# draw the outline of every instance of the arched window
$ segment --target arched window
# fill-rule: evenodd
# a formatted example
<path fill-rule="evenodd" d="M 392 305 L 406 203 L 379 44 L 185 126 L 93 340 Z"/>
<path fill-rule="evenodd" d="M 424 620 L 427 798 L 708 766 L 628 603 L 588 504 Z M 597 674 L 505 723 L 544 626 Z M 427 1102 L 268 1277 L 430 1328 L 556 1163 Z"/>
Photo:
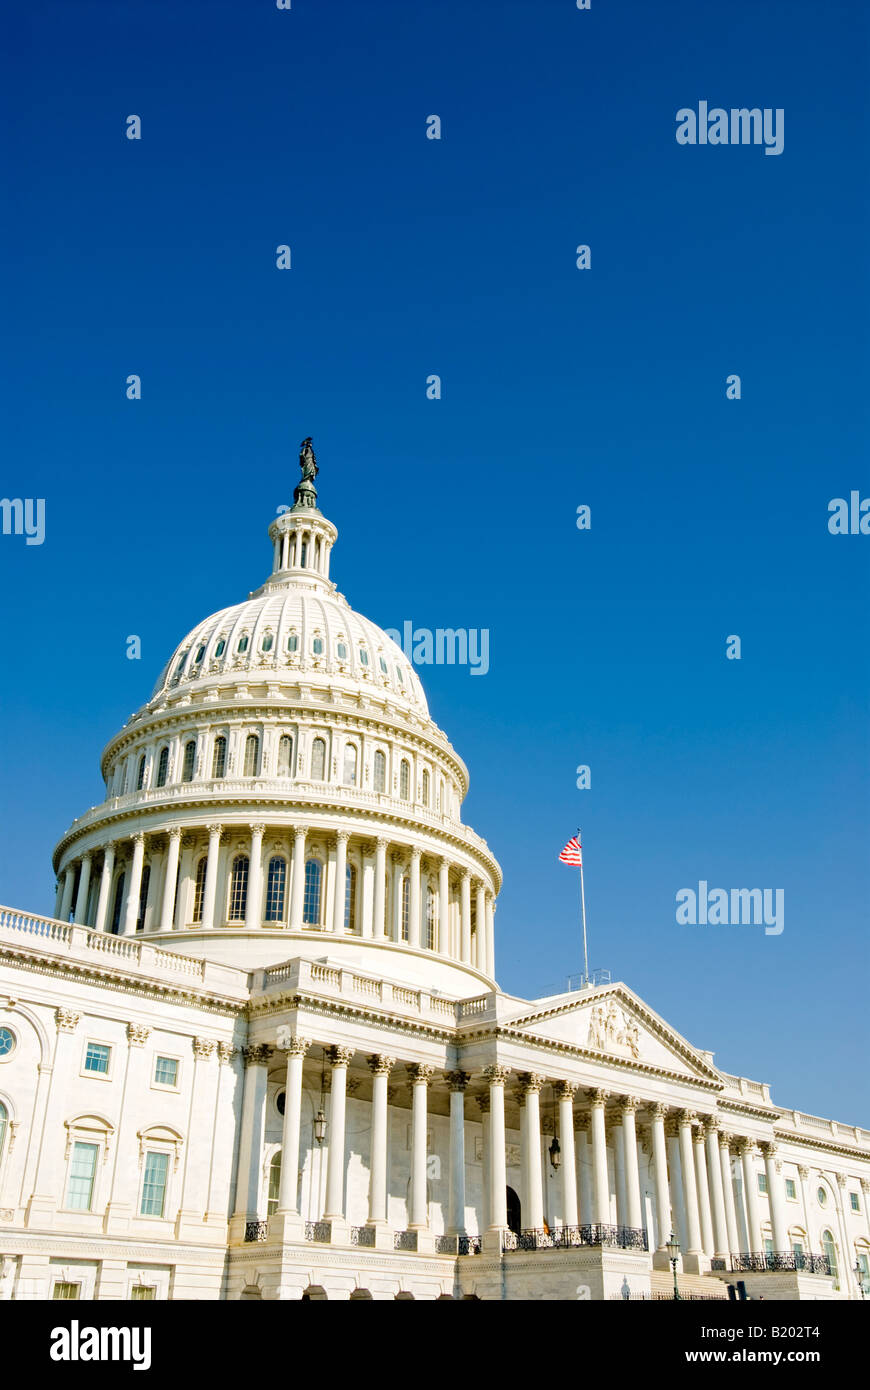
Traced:
<path fill-rule="evenodd" d="M 289 777 L 292 772 L 293 746 L 293 739 L 288 735 L 282 735 L 279 741 L 278 754 L 278 776 Z"/>
<path fill-rule="evenodd" d="M 261 650 L 264 653 L 268 653 L 272 649 L 274 638 L 272 633 L 268 632 L 262 637 Z"/>
<path fill-rule="evenodd" d="M 267 1216 L 271 1217 L 278 1209 L 282 1160 L 282 1154 L 280 1150 L 274 1154 L 269 1167 L 267 1204 Z"/>
<path fill-rule="evenodd" d="M 303 541 L 301 546 L 300 565 L 302 567 L 306 567 L 308 546 L 306 541 Z"/>
<path fill-rule="evenodd" d="M 324 643 L 322 637 L 317 636 L 312 640 L 312 651 L 315 656 L 322 656 L 324 649 Z"/>
<path fill-rule="evenodd" d="M 323 780 L 325 775 L 326 744 L 322 738 L 316 738 L 313 743 L 311 757 L 311 776 L 312 780 Z"/>
<path fill-rule="evenodd" d="M 344 752 L 343 781 L 345 785 L 355 786 L 357 778 L 357 763 L 358 757 L 356 745 L 350 744 L 346 744 Z"/>
<path fill-rule="evenodd" d="M 289 654 L 295 654 L 298 650 L 299 639 L 298 636 L 295 632 L 289 635 L 287 641 L 287 650 Z"/>
<path fill-rule="evenodd" d="M 227 741 L 226 736 L 220 735 L 215 739 L 214 745 L 212 767 L 212 779 L 221 779 L 225 777 L 226 771 Z"/>
<path fill-rule="evenodd" d="M 436 950 L 436 896 L 431 886 L 427 888 L 426 907 L 426 947 L 431 950 Z"/>
<path fill-rule="evenodd" d="M 119 932 L 121 912 L 124 900 L 125 882 L 125 873 L 121 872 L 117 880 L 116 885 L 111 924 L 111 933 L 116 934 Z"/>
<path fill-rule="evenodd" d="M 156 783 L 157 787 L 163 787 L 166 783 L 168 770 L 169 752 L 168 746 L 164 746 L 160 751 L 158 762 L 158 767 Z"/>
<path fill-rule="evenodd" d="M 286 877 L 286 864 L 283 858 L 276 856 L 269 860 L 267 879 L 265 920 L 269 922 L 279 922 L 283 920 Z"/>
<path fill-rule="evenodd" d="M 195 664 L 200 664 L 204 657 L 206 649 L 206 644 L 201 644 L 198 649 L 195 656 Z"/>
<path fill-rule="evenodd" d="M 374 756 L 374 790 L 381 793 L 385 791 L 386 777 L 386 759 L 384 753 L 378 749 Z"/>
<path fill-rule="evenodd" d="M 145 864 L 142 870 L 140 888 L 136 927 L 136 932 L 144 931 L 145 917 L 151 873 L 151 868 L 150 864 Z"/>
<path fill-rule="evenodd" d="M 202 923 L 204 894 L 207 868 L 207 857 L 202 857 L 198 862 L 195 876 L 192 921 L 196 923 Z"/>
<path fill-rule="evenodd" d="M 409 902 L 410 882 L 408 876 L 403 876 L 401 884 L 401 939 L 405 941 L 409 940 Z"/>
<path fill-rule="evenodd" d="M 190 740 L 185 744 L 182 773 L 182 782 L 190 782 L 193 778 L 195 764 L 196 746 L 195 740 Z"/>
<path fill-rule="evenodd" d="M 322 871 L 321 864 L 316 859 L 310 859 L 306 862 L 305 869 L 304 902 L 303 921 L 305 925 L 320 926 L 321 893 Z"/>
<path fill-rule="evenodd" d="M 338 642 L 336 650 L 337 656 L 339 661 L 344 662 L 347 660 L 348 650 L 344 642 Z"/>
<path fill-rule="evenodd" d="M 143 753 L 139 760 L 136 785 L 136 790 L 142 790 L 144 786 L 145 771 L 146 765 L 146 757 Z"/>
<path fill-rule="evenodd" d="M 250 734 L 246 739 L 243 775 L 247 777 L 255 777 L 259 775 L 260 739 L 256 734 Z"/>
<path fill-rule="evenodd" d="M 834 1289 L 839 1289 L 839 1277 L 836 1246 L 833 1236 L 830 1230 L 825 1230 L 822 1234 L 822 1242 L 823 1252 L 828 1260 L 834 1284 Z"/>
<path fill-rule="evenodd" d="M 247 634 L 245 634 L 240 639 L 237 645 L 237 653 L 241 654 L 246 652 L 249 644 L 249 638 Z"/>
<path fill-rule="evenodd" d="M 236 922 L 244 921 L 246 909 L 249 868 L 249 860 L 247 856 L 239 855 L 233 860 L 231 881 L 228 920 Z"/>
<path fill-rule="evenodd" d="M 356 904 L 357 870 L 355 865 L 349 863 L 346 868 L 346 875 L 344 921 L 343 927 L 346 932 L 354 932 L 356 928 Z"/>
<path fill-rule="evenodd" d="M 224 653 L 226 646 L 226 642 L 224 638 L 221 638 L 218 642 L 215 649 L 214 656 L 216 659 L 221 657 Z"/>
<path fill-rule="evenodd" d="M 410 798 L 410 764 L 406 759 L 402 759 L 400 767 L 400 795 L 402 799 L 407 800 Z"/>
<path fill-rule="evenodd" d="M 422 801 L 424 806 L 428 808 L 430 803 L 430 775 L 428 770 L 424 770 L 422 774 Z"/>
<path fill-rule="evenodd" d="M 367 651 L 363 646 L 359 650 L 359 659 L 362 666 L 368 667 L 369 663 L 369 656 Z"/>

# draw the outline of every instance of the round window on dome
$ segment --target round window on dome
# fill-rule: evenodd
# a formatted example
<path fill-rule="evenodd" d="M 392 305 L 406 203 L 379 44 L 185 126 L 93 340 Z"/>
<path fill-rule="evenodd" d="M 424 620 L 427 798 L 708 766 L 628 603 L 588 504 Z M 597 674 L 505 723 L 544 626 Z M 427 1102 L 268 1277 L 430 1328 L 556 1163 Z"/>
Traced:
<path fill-rule="evenodd" d="M 290 654 L 297 652 L 299 640 L 297 633 L 292 633 L 288 636 L 287 643 L 287 650 Z"/>
<path fill-rule="evenodd" d="M 340 642 L 337 645 L 337 656 L 340 661 L 346 661 L 348 653 L 347 647 L 344 643 Z"/>
<path fill-rule="evenodd" d="M 221 657 L 225 651 L 226 645 L 225 639 L 221 638 L 218 642 L 214 652 L 215 658 Z"/>
<path fill-rule="evenodd" d="M 324 646 L 323 639 L 319 637 L 315 637 L 312 642 L 312 650 L 314 654 L 318 656 L 323 654 Z"/>
<path fill-rule="evenodd" d="M 367 667 L 369 663 L 369 656 L 367 650 L 364 648 L 360 648 L 359 653 L 359 659 L 361 664 Z"/>
<path fill-rule="evenodd" d="M 237 648 L 237 653 L 243 653 L 247 651 L 249 640 L 248 635 L 243 635 L 240 639 Z"/>
<path fill-rule="evenodd" d="M 4 1060 L 12 1055 L 15 1049 L 17 1041 L 14 1033 L 9 1028 L 3 1027 L 0 1030 L 0 1060 Z"/>
<path fill-rule="evenodd" d="M 267 633 L 262 639 L 261 650 L 265 653 L 271 651 L 273 644 L 273 636 L 271 633 Z"/>

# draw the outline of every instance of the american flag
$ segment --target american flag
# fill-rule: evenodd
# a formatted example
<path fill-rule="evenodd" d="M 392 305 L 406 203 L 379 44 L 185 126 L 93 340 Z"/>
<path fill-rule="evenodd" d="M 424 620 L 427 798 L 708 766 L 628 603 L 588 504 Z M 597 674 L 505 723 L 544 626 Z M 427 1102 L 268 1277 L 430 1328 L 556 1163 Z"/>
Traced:
<path fill-rule="evenodd" d="M 580 839 L 576 836 L 570 839 L 562 851 L 559 856 L 559 861 L 575 867 L 582 867 L 582 856 Z"/>

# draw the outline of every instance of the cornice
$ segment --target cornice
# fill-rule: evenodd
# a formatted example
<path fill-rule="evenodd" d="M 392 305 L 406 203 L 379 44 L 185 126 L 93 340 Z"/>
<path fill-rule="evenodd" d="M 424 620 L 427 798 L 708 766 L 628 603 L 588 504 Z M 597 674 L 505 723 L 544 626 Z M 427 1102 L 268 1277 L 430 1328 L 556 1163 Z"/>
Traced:
<path fill-rule="evenodd" d="M 774 1139 L 781 1144 L 786 1144 L 797 1149 L 810 1148 L 853 1160 L 859 1158 L 870 1168 L 870 1150 L 864 1149 L 857 1145 L 849 1145 L 844 1142 L 838 1143 L 832 1139 L 816 1138 L 807 1134 L 777 1130 L 774 1126 Z"/>
<path fill-rule="evenodd" d="M 42 1232 L 32 1227 L 24 1228 L 5 1223 L 0 1225 L 3 1236 L 4 1253 L 8 1255 L 25 1254 L 46 1254 L 54 1258 L 67 1258 L 70 1263 L 90 1255 L 116 1259 L 120 1252 L 132 1262 L 174 1264 L 186 1259 L 193 1262 L 213 1264 L 217 1273 L 224 1267 L 227 1253 L 226 1243 L 202 1244 L 181 1244 L 171 1237 L 162 1240 L 158 1237 L 148 1244 L 130 1243 L 129 1236 L 95 1235 L 83 1236 L 54 1229 Z"/>
<path fill-rule="evenodd" d="M 389 1013 L 305 993 L 284 994 L 261 1005 L 252 1004 L 249 1013 L 252 1021 L 285 1014 L 289 1008 L 298 1012 L 301 1008 L 312 1014 L 333 1017 L 337 1015 L 364 1022 L 382 1031 L 398 1029 L 412 1035 L 455 1045 L 456 1033 L 454 1029 L 410 1019 Z"/>

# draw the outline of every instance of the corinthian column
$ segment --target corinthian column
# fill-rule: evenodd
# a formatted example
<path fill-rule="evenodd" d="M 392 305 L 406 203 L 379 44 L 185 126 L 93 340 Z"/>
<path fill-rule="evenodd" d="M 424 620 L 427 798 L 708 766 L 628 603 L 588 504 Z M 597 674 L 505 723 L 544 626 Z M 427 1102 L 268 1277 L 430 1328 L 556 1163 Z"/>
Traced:
<path fill-rule="evenodd" d="M 590 1092 L 591 1111 L 590 1128 L 593 1173 L 592 1190 L 593 1207 L 592 1214 L 592 1224 L 601 1225 L 609 1225 L 610 1209 L 609 1186 L 607 1163 L 605 1119 L 605 1106 L 608 1093 L 604 1090 L 596 1089 Z"/>
<path fill-rule="evenodd" d="M 460 884 L 461 895 L 460 900 L 461 907 L 460 918 L 460 957 L 463 962 L 469 963 L 471 959 L 471 913 L 470 908 L 471 896 L 471 873 L 467 869 L 462 872 Z"/>
<path fill-rule="evenodd" d="M 182 832 L 180 827 L 174 827 L 169 831 L 167 856 L 165 869 L 159 928 L 160 932 L 169 932 L 172 928 L 173 924 L 180 845 Z"/>
<path fill-rule="evenodd" d="M 656 1103 L 651 1108 L 651 1122 L 656 1215 L 656 1243 L 657 1251 L 661 1252 L 665 1250 L 672 1231 L 672 1222 L 668 1179 L 665 1128 L 665 1119 L 668 1109 L 661 1103 Z"/>
<path fill-rule="evenodd" d="M 704 1134 L 706 1147 L 708 1182 L 712 1208 L 715 1255 L 719 1258 L 724 1258 L 729 1253 L 727 1221 L 719 1146 L 719 1121 L 717 1116 L 707 1117 L 704 1127 Z"/>
<path fill-rule="evenodd" d="M 487 968 L 486 955 L 486 892 L 484 884 L 480 882 L 476 890 L 476 925 L 474 959 L 474 963 L 478 970 L 485 973 Z"/>
<path fill-rule="evenodd" d="M 216 890 L 220 841 L 222 828 L 220 824 L 209 824 L 208 829 L 209 837 L 201 924 L 202 930 L 211 930 L 214 926 Z"/>
<path fill-rule="evenodd" d="M 92 857 L 91 853 L 87 853 L 82 857 L 78 893 L 74 920 L 77 925 L 87 925 L 87 913 Z"/>
<path fill-rule="evenodd" d="M 711 1257 L 715 1252 L 705 1153 L 703 1127 L 692 1133 L 695 1161 L 695 1171 L 702 1236 L 702 1247 L 705 1253 Z"/>
<path fill-rule="evenodd" d="M 777 1252 L 790 1252 L 790 1243 L 787 1218 L 784 1207 L 784 1195 L 781 1171 L 781 1165 L 777 1159 L 777 1148 L 775 1143 L 766 1142 L 761 1145 L 761 1150 L 764 1157 L 767 1182 L 769 1207 L 774 1240 L 774 1247 Z"/>
<path fill-rule="evenodd" d="M 288 1040 L 286 1048 L 288 1054 L 282 1139 L 282 1156 L 277 1215 L 297 1214 L 299 1147 L 300 1141 L 302 1088 L 304 1057 L 311 1043 L 306 1038 L 295 1037 Z"/>
<path fill-rule="evenodd" d="M 331 1065 L 331 1088 L 328 1145 L 327 1181 L 325 1219 L 342 1221 L 344 1217 L 345 1137 L 347 1069 L 354 1049 L 343 1047 L 331 1047 L 327 1055 Z"/>
<path fill-rule="evenodd" d="M 642 1229 L 642 1218 L 636 1128 L 636 1111 L 639 1103 L 633 1097 L 623 1097 L 621 1104 L 623 1127 L 624 1159 L 627 1217 L 627 1225 L 634 1229 Z"/>
<path fill-rule="evenodd" d="M 525 1098 L 526 1118 L 526 1141 L 524 1157 L 526 1168 L 525 1190 L 528 1210 L 526 1224 L 529 1229 L 539 1230 L 543 1228 L 543 1195 L 540 1116 L 540 1091 L 546 1079 L 542 1076 L 524 1072 L 519 1078 L 521 1095 Z"/>
<path fill-rule="evenodd" d="M 394 1064 L 393 1057 L 378 1054 L 368 1057 L 368 1064 L 373 1074 L 369 1218 L 368 1224 L 375 1226 L 385 1226 L 387 1218 L 388 1140 L 388 1079 Z"/>
<path fill-rule="evenodd" d="M 95 930 L 103 933 L 106 929 L 112 878 L 114 869 L 115 850 L 113 842 L 105 846 L 98 901 L 95 922 Z"/>
<path fill-rule="evenodd" d="M 374 880 L 373 934 L 375 940 L 382 940 L 386 934 L 385 921 L 385 888 L 387 840 L 379 837 L 376 841 Z"/>
<path fill-rule="evenodd" d="M 748 1138 L 741 1138 L 738 1147 L 742 1162 L 744 1195 L 750 1253 L 762 1253 L 762 1245 L 757 1202 L 755 1173 L 752 1158 L 754 1151 L 754 1142 Z"/>
<path fill-rule="evenodd" d="M 723 1194 L 725 1205 L 726 1223 L 728 1239 L 728 1250 L 733 1254 L 740 1254 L 740 1241 L 738 1228 L 730 1147 L 732 1140 L 730 1134 L 722 1133 L 719 1137 L 719 1144 Z"/>
<path fill-rule="evenodd" d="M 438 949 L 441 954 L 449 955 L 450 951 L 449 930 L 449 867 L 447 859 L 441 859 L 439 866 L 438 914 Z"/>
<path fill-rule="evenodd" d="M 679 1111 L 679 1145 L 681 1172 L 686 1215 L 688 1246 L 685 1254 L 698 1256 L 701 1252 L 701 1234 L 698 1207 L 697 1188 L 695 1177 L 692 1129 L 694 1117 L 690 1111 Z"/>
<path fill-rule="evenodd" d="M 486 1067 L 483 1073 L 489 1084 L 490 1117 L 489 1174 L 490 1212 L 489 1230 L 500 1233 L 507 1229 L 506 1171 L 504 1096 L 505 1084 L 511 1069 L 498 1065 Z"/>
<path fill-rule="evenodd" d="M 447 1074 L 447 1081 L 450 1094 L 450 1155 L 448 1233 L 462 1235 L 466 1234 L 465 1219 L 465 1137 L 464 1094 L 470 1077 L 464 1071 L 454 1071 Z"/>
<path fill-rule="evenodd" d="M 577 1176 L 574 1130 L 573 1097 L 577 1088 L 576 1083 L 561 1081 L 556 1084 L 556 1093 L 559 1104 L 559 1127 L 561 1138 L 562 1161 L 561 1168 L 562 1208 L 562 1220 L 564 1225 L 570 1227 L 578 1225 Z"/>
<path fill-rule="evenodd" d="M 420 870 L 421 850 L 417 847 L 413 847 L 410 855 L 409 892 L 409 934 L 408 945 L 414 947 L 420 948 L 421 898 L 421 885 Z"/>
<path fill-rule="evenodd" d="M 336 836 L 335 881 L 333 898 L 332 929 L 334 933 L 343 933 L 345 920 L 346 902 L 347 850 L 349 835 L 347 831 L 339 831 Z"/>
<path fill-rule="evenodd" d="M 245 922 L 246 929 L 258 928 L 261 924 L 262 874 L 262 848 L 265 824 L 254 824 L 250 826 L 251 836 Z"/>
<path fill-rule="evenodd" d="M 137 922 L 144 856 L 145 834 L 140 832 L 132 836 L 133 852 L 130 879 L 127 891 L 123 930 L 123 935 L 131 935 L 135 933 Z"/>
<path fill-rule="evenodd" d="M 407 1068 L 412 1085 L 412 1141 L 410 1211 L 409 1229 L 418 1230 L 428 1229 L 427 1165 L 427 1098 L 428 1084 L 435 1071 L 434 1066 L 414 1064 Z"/>
<path fill-rule="evenodd" d="M 290 930 L 297 931 L 302 929 L 305 875 L 305 853 L 307 826 L 297 824 L 294 828 L 294 839 L 291 878 L 291 896 L 289 926 Z"/>

